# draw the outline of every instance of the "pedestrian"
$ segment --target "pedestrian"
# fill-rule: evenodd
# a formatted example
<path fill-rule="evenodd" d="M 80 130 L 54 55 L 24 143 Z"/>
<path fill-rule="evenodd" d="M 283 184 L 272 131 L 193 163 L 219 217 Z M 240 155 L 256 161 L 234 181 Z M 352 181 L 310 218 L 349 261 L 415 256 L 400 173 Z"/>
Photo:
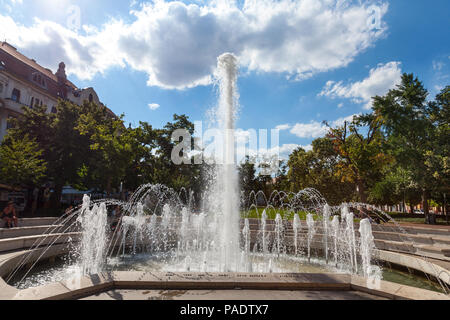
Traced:
<path fill-rule="evenodd" d="M 18 221 L 15 206 L 14 208 L 14 203 L 13 201 L 9 201 L 7 207 L 2 211 L 1 216 L 5 223 L 5 228 L 11 228 L 18 227 Z"/>
<path fill-rule="evenodd" d="M 73 204 L 70 204 L 68 208 L 66 209 L 64 214 L 63 217 L 66 218 L 71 214 L 74 208 Z"/>

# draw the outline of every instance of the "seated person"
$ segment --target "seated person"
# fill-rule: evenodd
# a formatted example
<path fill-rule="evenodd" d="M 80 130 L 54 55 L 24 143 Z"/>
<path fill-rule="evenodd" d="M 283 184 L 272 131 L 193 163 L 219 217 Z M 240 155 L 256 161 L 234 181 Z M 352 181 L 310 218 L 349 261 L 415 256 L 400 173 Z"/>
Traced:
<path fill-rule="evenodd" d="M 5 228 L 11 228 L 18 227 L 18 221 L 15 206 L 14 208 L 14 203 L 13 201 L 9 201 L 7 206 L 3 211 L 1 214 L 2 219 L 5 221 Z"/>

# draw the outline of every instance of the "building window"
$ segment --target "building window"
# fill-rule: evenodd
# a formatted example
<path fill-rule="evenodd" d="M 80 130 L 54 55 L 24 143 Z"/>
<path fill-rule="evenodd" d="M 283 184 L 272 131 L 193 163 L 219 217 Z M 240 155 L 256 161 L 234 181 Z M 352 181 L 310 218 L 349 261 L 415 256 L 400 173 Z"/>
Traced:
<path fill-rule="evenodd" d="M 34 97 L 31 98 L 30 108 L 33 108 L 34 102 Z"/>
<path fill-rule="evenodd" d="M 11 100 L 15 101 L 19 103 L 20 101 L 20 97 L 21 93 L 19 89 L 14 88 L 12 93 Z"/>
<path fill-rule="evenodd" d="M 93 96 L 91 93 L 89 96 L 89 102 L 92 103 L 93 101 Z"/>
<path fill-rule="evenodd" d="M 31 78 L 33 81 L 35 83 L 44 88 L 47 88 L 47 84 L 45 80 L 45 77 L 39 73 L 38 74 L 37 72 L 32 74 Z"/>
<path fill-rule="evenodd" d="M 32 76 L 32 80 L 37 84 L 42 87 L 47 88 L 46 83 L 44 76 L 40 76 L 42 75 L 38 73 L 34 73 Z"/>
<path fill-rule="evenodd" d="M 56 107 L 52 107 L 51 112 L 54 114 L 58 113 L 57 112 L 57 108 Z"/>
<path fill-rule="evenodd" d="M 3 91 L 3 83 L 0 83 L 0 95 Z"/>
<path fill-rule="evenodd" d="M 8 130 L 14 128 L 14 125 L 12 120 L 13 120 L 16 118 L 12 116 L 9 116 L 7 120 L 7 128 Z"/>

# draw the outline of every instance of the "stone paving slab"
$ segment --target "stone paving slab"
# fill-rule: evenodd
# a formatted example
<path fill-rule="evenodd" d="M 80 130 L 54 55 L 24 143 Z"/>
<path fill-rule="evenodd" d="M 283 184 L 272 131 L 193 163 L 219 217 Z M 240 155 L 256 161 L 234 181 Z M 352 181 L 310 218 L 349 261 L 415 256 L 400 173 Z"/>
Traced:
<path fill-rule="evenodd" d="M 0 300 L 10 300 L 15 296 L 18 294 L 19 290 L 10 286 L 7 285 L 1 277 L 0 280 Z"/>
<path fill-rule="evenodd" d="M 31 288 L 19 291 L 13 298 L 13 300 L 59 300 L 70 299 L 73 295 L 70 289 L 69 289 L 61 283 L 54 283 L 44 286 L 35 288 Z"/>

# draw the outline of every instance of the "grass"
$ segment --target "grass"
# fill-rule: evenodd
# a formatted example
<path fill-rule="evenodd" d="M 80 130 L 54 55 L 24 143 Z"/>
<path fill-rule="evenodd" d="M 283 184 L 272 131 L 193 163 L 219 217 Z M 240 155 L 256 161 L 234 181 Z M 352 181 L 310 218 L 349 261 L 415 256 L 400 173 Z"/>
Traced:
<path fill-rule="evenodd" d="M 305 221 L 309 212 L 302 211 L 294 212 L 282 209 L 275 209 L 271 208 L 267 209 L 261 208 L 255 208 L 241 213 L 242 218 L 256 219 L 260 219 L 264 210 L 265 210 L 269 220 L 275 220 L 277 213 L 281 214 L 282 218 L 292 221 L 294 219 L 295 213 L 299 215 L 300 220 Z M 312 214 L 315 221 L 321 220 L 321 216 L 316 214 Z M 355 223 L 358 223 L 362 220 L 358 219 L 354 219 Z"/>
<path fill-rule="evenodd" d="M 244 218 L 255 219 L 260 219 L 264 210 L 266 210 L 266 212 L 268 219 L 273 220 L 275 219 L 277 214 L 279 213 L 285 219 L 289 220 L 293 220 L 296 213 L 299 214 L 300 219 L 305 221 L 308 213 L 303 211 L 295 212 L 290 211 L 282 209 L 275 209 L 271 208 L 267 209 L 261 208 L 256 209 L 256 208 L 250 209 L 252 210 L 242 212 L 242 217 Z M 314 220 L 318 220 L 319 216 L 316 214 L 313 215 Z"/>

